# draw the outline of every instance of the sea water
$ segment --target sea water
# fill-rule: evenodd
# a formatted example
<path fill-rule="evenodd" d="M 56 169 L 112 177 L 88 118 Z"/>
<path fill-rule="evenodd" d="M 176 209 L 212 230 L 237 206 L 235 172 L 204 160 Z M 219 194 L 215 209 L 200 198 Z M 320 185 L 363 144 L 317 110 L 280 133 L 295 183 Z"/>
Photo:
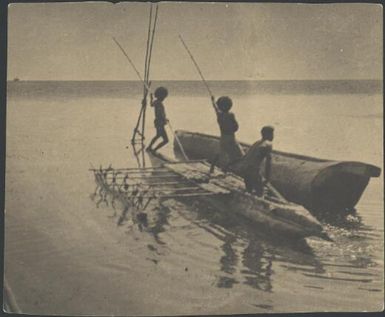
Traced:
<path fill-rule="evenodd" d="M 138 116 L 142 91 L 138 82 L 11 82 L 8 86 L 7 109 L 5 253 L 5 279 L 20 309 L 23 313 L 44 314 L 157 315 L 335 311 L 377 311 L 383 309 L 384 234 L 383 229 L 383 177 L 372 179 L 357 206 L 357 215 L 343 220 L 324 222 L 324 227 L 335 242 L 326 242 L 312 237 L 302 241 L 287 241 L 277 232 L 266 232 L 234 213 L 226 214 L 203 203 L 185 204 L 170 200 L 161 208 L 154 207 L 148 211 L 148 225 L 144 228 L 130 218 L 123 226 L 116 226 L 122 208 L 115 209 L 102 202 L 98 206 L 92 198 L 95 187 L 91 166 L 136 167 L 137 162 L 129 142 Z M 382 167 L 382 132 L 383 126 L 382 93 L 376 84 L 369 82 L 334 82 L 209 82 L 215 96 L 230 95 L 234 103 L 233 110 L 240 125 L 237 139 L 250 143 L 258 139 L 260 127 L 267 124 L 275 126 L 274 149 L 329 159 L 362 161 Z M 173 128 L 218 135 L 218 128 L 209 98 L 201 82 L 162 82 L 152 86 L 163 84 L 169 88 L 169 96 L 165 102 L 167 115 Z M 146 114 L 146 141 L 154 134 L 153 109 L 149 107 Z M 171 143 L 162 152 L 173 156 Z M 145 155 L 146 167 L 152 164 Z"/>

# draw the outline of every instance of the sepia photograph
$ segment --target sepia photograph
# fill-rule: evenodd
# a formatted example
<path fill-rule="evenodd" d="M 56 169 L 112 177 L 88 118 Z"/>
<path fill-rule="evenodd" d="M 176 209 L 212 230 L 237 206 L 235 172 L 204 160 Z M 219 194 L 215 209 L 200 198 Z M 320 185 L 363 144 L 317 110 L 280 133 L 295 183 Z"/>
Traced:
<path fill-rule="evenodd" d="M 9 3 L 7 14 L 6 119 L 3 310 L 7 313 L 78 316 L 157 316 L 345 312 L 380 312 L 384 309 L 383 81 L 383 8 L 380 4 L 358 3 L 137 2 L 131 1 L 114 3 L 96 1 L 88 2 Z"/>

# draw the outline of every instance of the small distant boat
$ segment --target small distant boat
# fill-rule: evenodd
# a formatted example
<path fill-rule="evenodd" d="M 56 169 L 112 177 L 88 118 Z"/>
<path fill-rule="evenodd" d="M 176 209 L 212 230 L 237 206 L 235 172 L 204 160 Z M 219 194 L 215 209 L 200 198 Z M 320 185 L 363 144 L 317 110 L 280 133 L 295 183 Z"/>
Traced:
<path fill-rule="evenodd" d="M 316 213 L 325 212 L 351 212 L 359 200 L 367 185 L 371 177 L 379 177 L 381 173 L 381 169 L 374 165 L 358 162 L 325 160 L 312 157 L 277 151 L 273 151 L 272 162 L 272 169 L 271 182 L 276 189 L 288 200 L 304 206 L 309 210 Z M 219 149 L 219 137 L 204 134 L 179 130 L 176 134 L 188 158 L 192 160 L 212 160 Z M 179 145 L 174 139 L 174 149 L 177 155 L 179 151 Z M 249 144 L 241 143 L 245 150 L 249 149 Z"/>

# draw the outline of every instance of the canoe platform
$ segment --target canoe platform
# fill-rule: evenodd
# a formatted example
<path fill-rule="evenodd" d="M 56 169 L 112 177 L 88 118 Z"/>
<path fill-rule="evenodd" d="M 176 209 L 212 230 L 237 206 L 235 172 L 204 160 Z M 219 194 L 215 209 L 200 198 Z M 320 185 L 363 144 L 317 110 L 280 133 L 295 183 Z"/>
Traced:
<path fill-rule="evenodd" d="M 110 201 L 113 208 L 116 200 L 123 202 L 124 209 L 118 221 L 118 225 L 123 223 L 127 219 L 128 211 L 133 208 L 133 212 L 144 212 L 152 201 L 159 204 L 168 199 L 179 199 L 189 204 L 196 199 L 202 199 L 220 211 L 236 213 L 241 215 L 255 223 L 261 224 L 275 231 L 285 232 L 288 236 L 297 237 L 315 236 L 326 238 L 321 225 L 313 216 L 301 206 L 289 202 L 272 187 L 266 187 L 262 198 L 245 192 L 243 180 L 239 177 L 231 173 L 224 173 L 216 167 L 213 173 L 209 174 L 210 166 L 205 160 L 182 162 L 167 160 L 159 156 L 162 163 L 158 166 L 143 168 L 107 168 L 91 169 L 94 175 L 97 186 L 94 195 L 99 194 L 100 199 L 97 204 Z"/>
<path fill-rule="evenodd" d="M 102 188 L 115 193 L 124 194 L 127 199 L 140 196 L 144 198 L 167 198 L 190 197 L 206 195 L 229 194 L 229 191 L 209 181 L 208 175 L 194 169 L 204 163 L 196 162 L 194 163 L 174 163 L 166 164 L 162 167 L 134 168 L 109 168 L 91 169 L 94 173 L 95 179 L 99 188 Z"/>
<path fill-rule="evenodd" d="M 206 161 L 190 161 L 188 162 L 168 162 L 159 167 L 135 168 L 109 168 L 90 169 L 94 174 L 97 185 L 95 192 L 102 190 L 111 194 L 118 195 L 120 199 L 124 198 L 127 202 L 133 199 L 149 199 L 193 197 L 219 195 L 229 195 L 233 193 L 234 189 L 243 190 L 244 185 L 241 179 L 232 174 L 226 174 L 216 168 L 213 173 L 209 174 L 210 166 Z M 288 202 L 272 188 L 265 188 L 264 199 L 286 203 Z"/>

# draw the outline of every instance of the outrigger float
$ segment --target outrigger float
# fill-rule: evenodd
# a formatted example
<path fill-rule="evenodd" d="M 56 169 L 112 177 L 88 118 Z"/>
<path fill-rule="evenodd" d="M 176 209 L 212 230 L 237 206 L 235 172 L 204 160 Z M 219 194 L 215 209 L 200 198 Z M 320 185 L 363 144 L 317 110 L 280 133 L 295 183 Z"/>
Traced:
<path fill-rule="evenodd" d="M 278 151 L 273 151 L 272 158 L 271 184 L 288 200 L 304 206 L 309 210 L 318 214 L 321 212 L 347 212 L 354 211 L 354 208 L 368 184 L 371 177 L 379 177 L 381 173 L 381 168 L 373 165 L 359 162 L 345 161 L 334 161 Z M 176 137 L 174 143 L 174 149 L 177 156 L 180 151 L 181 145 L 189 159 L 211 161 L 219 151 L 219 138 L 211 135 L 180 130 L 176 132 Z M 249 144 L 240 142 L 246 152 L 250 146 Z"/>
<path fill-rule="evenodd" d="M 90 169 L 94 174 L 97 187 L 95 193 L 99 192 L 100 197 L 110 196 L 112 201 L 119 200 L 124 205 L 124 210 L 118 223 L 122 222 L 129 209 L 145 210 L 151 201 L 157 200 L 159 204 L 166 199 L 177 199 L 191 204 L 191 199 L 198 199 L 203 200 L 218 210 L 224 212 L 237 213 L 256 224 L 260 224 L 276 233 L 283 233 L 285 237 L 300 238 L 314 236 L 329 240 L 320 223 L 303 207 L 287 201 L 271 186 L 267 188 L 263 198 L 245 192 L 242 179 L 235 175 L 230 173 L 225 174 L 217 169 L 209 176 L 210 165 L 205 161 L 194 161 L 182 162 L 174 161 L 160 154 L 149 154 L 155 166 L 144 168 L 108 168 Z"/>

